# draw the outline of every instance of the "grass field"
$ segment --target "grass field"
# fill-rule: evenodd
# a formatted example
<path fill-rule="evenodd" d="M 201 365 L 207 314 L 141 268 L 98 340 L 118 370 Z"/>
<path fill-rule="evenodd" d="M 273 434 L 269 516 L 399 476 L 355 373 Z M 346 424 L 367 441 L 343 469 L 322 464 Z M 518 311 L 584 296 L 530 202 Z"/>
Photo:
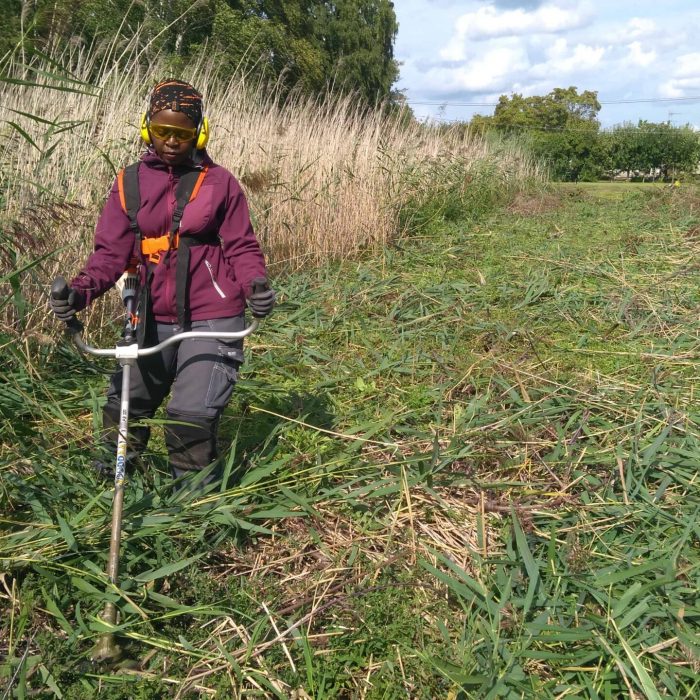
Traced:
<path fill-rule="evenodd" d="M 700 416 L 697 409 L 700 191 L 615 185 L 559 187 L 517 197 L 507 209 L 476 219 L 463 212 L 367 259 L 326 266 L 279 281 L 280 305 L 248 347 L 248 361 L 223 427 L 225 484 L 193 500 L 171 494 L 158 435 L 144 475 L 134 474 L 127 491 L 121 587 L 105 585 L 110 495 L 89 470 L 106 368 L 78 357 L 69 347 L 27 350 L 17 343 L 2 348 L 7 385 L 0 400 L 3 466 L 0 472 L 0 636 L 4 697 L 108 698 L 271 697 L 290 698 L 690 698 L 700 696 L 698 471 Z M 96 669 L 86 658 L 102 626 L 98 617 L 106 599 L 118 603 L 122 616 L 119 635 L 136 664 L 120 670 Z"/>

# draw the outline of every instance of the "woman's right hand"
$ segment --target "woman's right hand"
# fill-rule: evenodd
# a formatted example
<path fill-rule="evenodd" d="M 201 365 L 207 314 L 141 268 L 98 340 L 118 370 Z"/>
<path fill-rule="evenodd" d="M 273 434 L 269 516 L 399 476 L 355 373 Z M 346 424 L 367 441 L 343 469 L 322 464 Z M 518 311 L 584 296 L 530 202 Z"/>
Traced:
<path fill-rule="evenodd" d="M 73 319 L 78 310 L 84 308 L 85 304 L 85 299 L 83 293 L 79 290 L 68 287 L 67 293 L 62 294 L 63 298 L 56 298 L 52 293 L 50 297 L 50 305 L 52 310 L 58 319 L 62 321 L 67 322 Z"/>

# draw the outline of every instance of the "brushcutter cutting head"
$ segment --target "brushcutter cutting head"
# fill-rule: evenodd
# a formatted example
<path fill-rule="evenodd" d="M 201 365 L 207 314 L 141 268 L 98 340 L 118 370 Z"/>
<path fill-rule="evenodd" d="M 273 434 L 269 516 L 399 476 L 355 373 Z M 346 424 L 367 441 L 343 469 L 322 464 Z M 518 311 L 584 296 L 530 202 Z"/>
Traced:
<path fill-rule="evenodd" d="M 124 651 L 121 646 L 117 643 L 113 634 L 107 633 L 101 636 L 91 652 L 90 657 L 93 662 L 101 664 L 112 665 L 117 664 L 124 656 Z"/>

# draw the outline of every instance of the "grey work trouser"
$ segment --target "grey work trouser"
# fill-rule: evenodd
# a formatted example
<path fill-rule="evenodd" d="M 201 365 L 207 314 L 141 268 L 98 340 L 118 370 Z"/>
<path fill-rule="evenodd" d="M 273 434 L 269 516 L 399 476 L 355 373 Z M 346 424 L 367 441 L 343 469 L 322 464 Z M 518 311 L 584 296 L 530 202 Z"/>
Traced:
<path fill-rule="evenodd" d="M 197 471 L 209 465 L 217 456 L 216 438 L 219 419 L 231 396 L 237 377 L 238 368 L 243 361 L 243 340 L 221 341 L 214 339 L 187 339 L 178 344 L 171 345 L 158 354 L 140 358 L 132 369 L 130 379 L 130 419 L 151 418 L 169 393 L 170 397 L 166 410 L 168 421 L 165 426 L 165 439 L 173 476 L 177 478 L 188 472 Z M 122 371 L 121 367 L 112 375 L 103 416 L 107 438 L 116 442 L 121 399 Z M 246 326 L 244 316 L 191 322 L 191 330 L 231 332 L 243 330 Z M 130 428 L 129 453 L 139 453 L 145 448 L 150 432 L 146 427 Z M 181 331 L 177 324 L 157 323 L 158 343 Z"/>

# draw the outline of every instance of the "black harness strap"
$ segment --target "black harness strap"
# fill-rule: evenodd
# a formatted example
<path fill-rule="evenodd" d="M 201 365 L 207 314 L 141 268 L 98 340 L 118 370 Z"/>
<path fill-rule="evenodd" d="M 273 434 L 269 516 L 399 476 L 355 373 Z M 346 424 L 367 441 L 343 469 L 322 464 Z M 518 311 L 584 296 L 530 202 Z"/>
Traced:
<path fill-rule="evenodd" d="M 178 323 L 183 330 L 189 318 L 187 304 L 188 298 L 190 250 L 191 246 L 211 243 L 211 241 L 200 237 L 181 235 L 179 239 L 175 274 L 176 284 L 176 304 Z M 166 264 L 169 264 L 169 256 L 173 248 L 173 240 L 179 229 L 184 210 L 191 197 L 200 175 L 200 171 L 192 170 L 181 175 L 176 191 L 176 207 L 171 224 L 170 233 L 170 247 L 166 255 Z"/>
<path fill-rule="evenodd" d="M 125 167 L 120 175 L 121 185 L 122 205 L 129 219 L 131 229 L 135 237 L 135 255 L 140 259 L 146 270 L 145 285 L 140 289 L 137 307 L 137 311 L 139 319 L 136 331 L 136 339 L 139 346 L 144 347 L 152 341 L 157 342 L 157 338 L 153 335 L 153 331 L 149 322 L 152 315 L 151 293 L 152 270 L 145 263 L 141 250 L 142 234 L 137 221 L 137 215 L 141 205 L 139 181 L 139 175 L 140 161 Z"/>
<path fill-rule="evenodd" d="M 122 203 L 130 222 L 130 226 L 136 237 L 137 250 L 140 252 L 141 232 L 137 222 L 137 215 L 140 208 L 140 193 L 138 175 L 140 161 L 125 167 L 123 173 L 123 189 L 124 199 Z"/>

